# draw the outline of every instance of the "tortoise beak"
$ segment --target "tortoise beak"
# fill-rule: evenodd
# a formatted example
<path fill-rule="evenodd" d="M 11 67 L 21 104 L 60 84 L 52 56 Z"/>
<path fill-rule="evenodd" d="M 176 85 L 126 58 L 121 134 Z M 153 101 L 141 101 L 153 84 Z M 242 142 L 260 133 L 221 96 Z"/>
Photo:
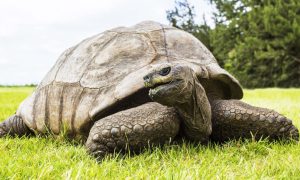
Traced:
<path fill-rule="evenodd" d="M 152 83 L 152 78 L 151 74 L 149 74 L 143 77 L 144 81 L 144 86 L 147 88 L 151 88 L 155 85 Z"/>
<path fill-rule="evenodd" d="M 154 86 L 153 79 L 153 73 L 149 73 L 151 74 L 147 74 L 147 75 L 143 77 L 144 81 L 144 86 L 147 88 L 152 88 Z"/>

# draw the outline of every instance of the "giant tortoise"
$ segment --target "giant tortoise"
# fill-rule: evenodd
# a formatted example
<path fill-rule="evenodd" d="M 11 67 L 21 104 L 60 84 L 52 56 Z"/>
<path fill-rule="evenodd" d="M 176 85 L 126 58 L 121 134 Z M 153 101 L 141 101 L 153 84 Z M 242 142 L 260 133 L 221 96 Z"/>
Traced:
<path fill-rule="evenodd" d="M 62 54 L 31 96 L 24 100 L 15 114 L 0 124 L 0 136 L 10 135 L 15 136 L 46 134 L 60 135 L 63 131 L 70 138 L 86 140 L 86 146 L 89 152 L 97 157 L 101 157 L 116 150 L 130 149 L 135 151 L 149 145 L 156 145 L 171 141 L 176 137 L 184 138 L 201 143 L 211 140 L 224 141 L 235 138 L 266 137 L 273 139 L 298 139 L 298 130 L 289 119 L 272 110 L 252 106 L 238 100 L 242 98 L 243 92 L 239 82 L 225 70 L 220 67 L 211 52 L 197 39 L 190 34 L 176 28 L 149 21 L 145 21 L 130 27 L 118 27 L 93 36 L 68 49 Z"/>

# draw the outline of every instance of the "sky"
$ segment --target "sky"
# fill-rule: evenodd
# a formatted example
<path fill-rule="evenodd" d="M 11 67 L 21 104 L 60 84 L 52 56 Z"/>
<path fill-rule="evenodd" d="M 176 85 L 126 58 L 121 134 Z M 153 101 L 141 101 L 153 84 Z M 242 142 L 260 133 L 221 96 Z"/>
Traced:
<path fill-rule="evenodd" d="M 0 0 L 0 85 L 11 85 L 38 84 L 54 64 L 61 53 L 66 49 L 78 43 L 82 40 L 93 35 L 118 26 L 131 26 L 141 21 L 148 20 L 153 20 L 165 24 L 169 24 L 166 18 L 166 10 L 174 8 L 174 0 L 42 0 Z M 204 14 L 209 25 L 213 24 L 212 16 L 213 8 L 209 5 L 208 0 L 189 0 L 189 2 L 195 6 L 196 18 L 196 22 L 201 22 Z"/>

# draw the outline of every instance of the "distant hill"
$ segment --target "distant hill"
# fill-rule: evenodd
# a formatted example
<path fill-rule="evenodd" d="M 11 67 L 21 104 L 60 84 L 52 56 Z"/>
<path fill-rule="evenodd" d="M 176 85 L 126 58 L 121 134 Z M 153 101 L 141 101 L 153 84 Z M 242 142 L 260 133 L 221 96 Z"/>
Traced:
<path fill-rule="evenodd" d="M 38 85 L 36 84 L 32 84 L 18 85 L 1 85 L 0 83 L 0 87 L 35 87 Z"/>

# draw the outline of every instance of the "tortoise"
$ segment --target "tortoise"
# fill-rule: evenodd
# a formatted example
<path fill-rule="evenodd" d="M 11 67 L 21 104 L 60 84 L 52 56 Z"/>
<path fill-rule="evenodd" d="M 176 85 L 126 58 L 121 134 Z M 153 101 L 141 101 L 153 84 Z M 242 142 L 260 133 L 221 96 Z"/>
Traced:
<path fill-rule="evenodd" d="M 176 28 L 151 21 L 145 21 L 130 27 L 119 27 L 109 30 L 86 39 L 62 53 L 56 63 L 31 95 L 21 103 L 16 113 L 0 124 L 0 136 L 15 136 L 52 134 L 56 136 L 65 132 L 69 138 L 85 141 L 88 152 L 99 158 L 115 151 L 129 149 L 137 152 L 150 144 L 154 146 L 168 142 L 180 137 L 196 142 L 204 143 L 209 140 L 222 141 L 238 138 L 256 138 L 267 137 L 271 139 L 298 139 L 298 129 L 293 125 L 291 120 L 272 110 L 249 105 L 239 100 L 243 97 L 242 87 L 236 78 L 220 67 L 211 52 L 197 39 L 190 34 Z"/>

